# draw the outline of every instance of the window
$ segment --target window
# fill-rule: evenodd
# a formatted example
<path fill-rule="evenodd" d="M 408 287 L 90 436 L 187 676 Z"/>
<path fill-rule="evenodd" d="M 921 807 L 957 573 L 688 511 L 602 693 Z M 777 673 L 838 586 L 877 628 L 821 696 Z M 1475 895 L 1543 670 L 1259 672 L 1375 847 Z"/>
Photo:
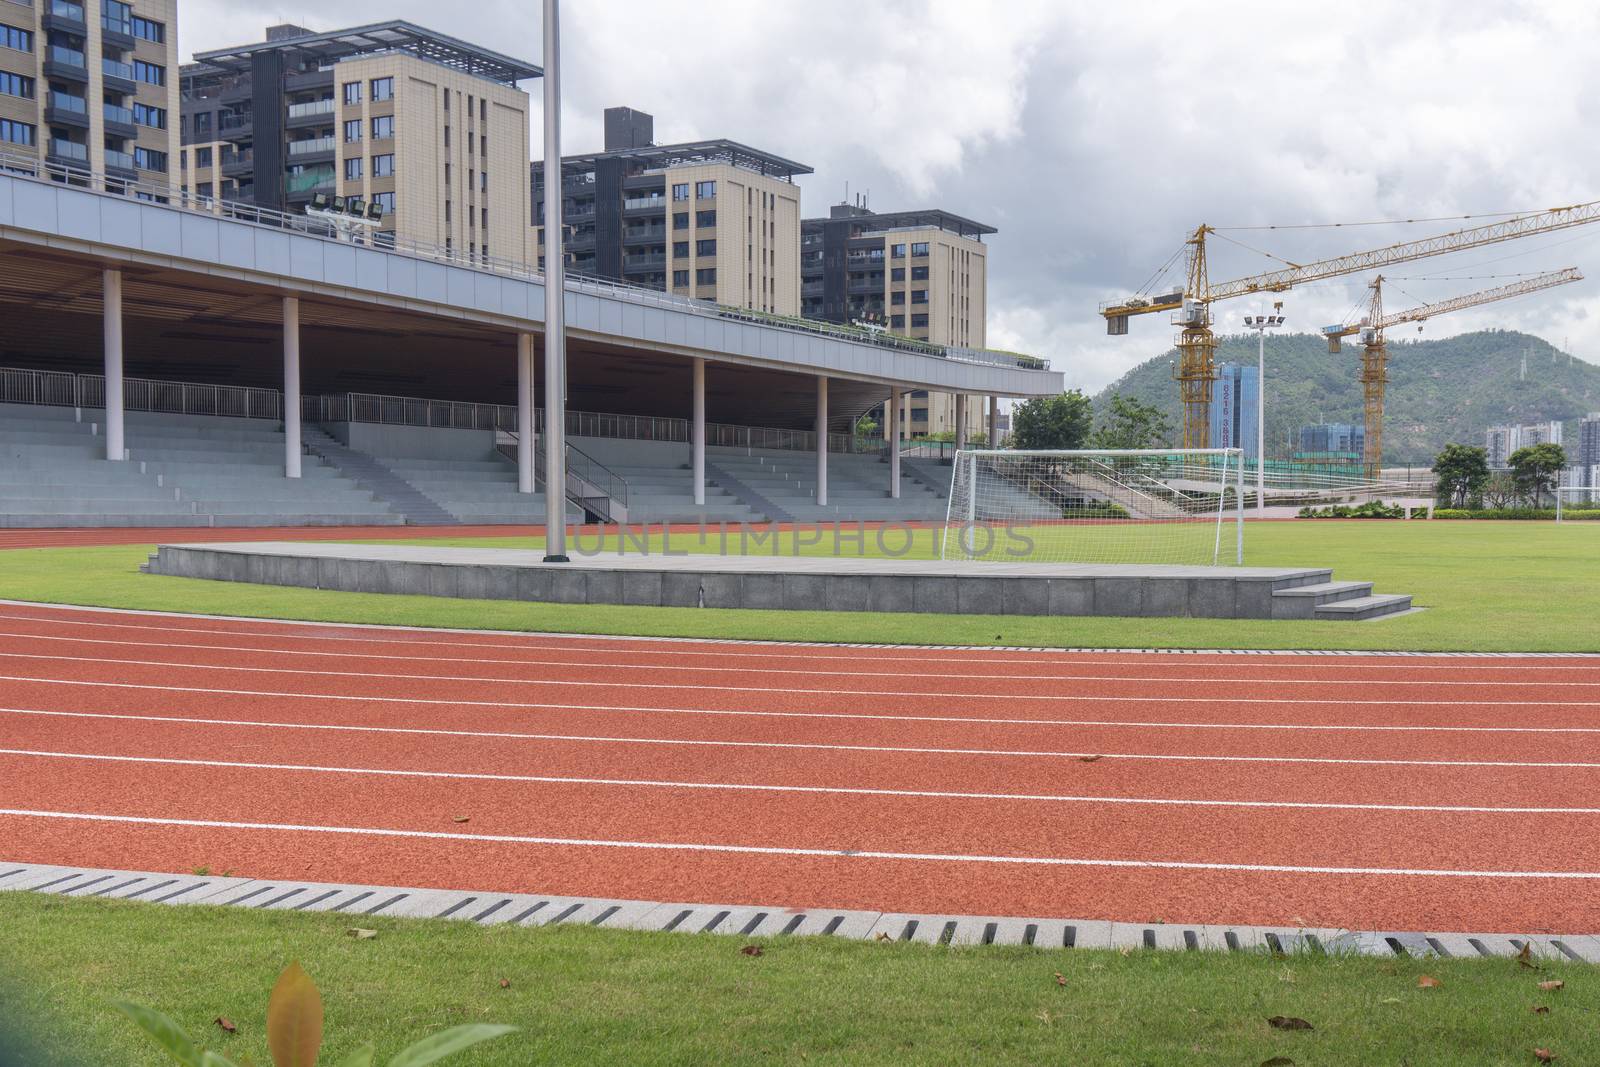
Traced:
<path fill-rule="evenodd" d="M 701 181 L 696 183 L 696 199 L 702 200 L 707 199 L 714 199 L 716 195 L 716 181 Z"/>
<path fill-rule="evenodd" d="M 673 256 L 676 258 L 688 258 L 689 252 L 689 243 L 686 241 L 679 241 L 673 243 Z"/>
<path fill-rule="evenodd" d="M 119 0 L 103 0 L 102 13 L 102 25 L 103 29 L 132 36 L 131 16 L 132 10 L 130 5 Z"/>
<path fill-rule="evenodd" d="M 486 123 L 487 119 L 487 103 L 486 98 L 480 98 L 479 102 L 480 120 Z"/>
<path fill-rule="evenodd" d="M 696 214 L 696 223 L 697 227 L 715 227 L 716 223 L 716 210 L 698 211 Z"/>
<path fill-rule="evenodd" d="M 136 80 L 157 86 L 165 86 L 165 67 L 136 59 L 133 61 L 134 75 Z"/>
<path fill-rule="evenodd" d="M 685 184 L 674 184 L 672 187 L 672 199 L 675 201 L 687 201 L 689 185 Z"/>
<path fill-rule="evenodd" d="M 926 266 L 915 266 L 911 268 L 911 279 L 924 281 L 929 279 L 929 268 Z"/>
<path fill-rule="evenodd" d="M 897 315 L 892 315 L 890 319 L 890 325 L 892 329 L 903 329 L 905 325 L 905 317 L 902 313 Z"/>
<path fill-rule="evenodd" d="M 357 143 L 361 141 L 362 137 L 363 124 L 360 119 L 344 121 L 344 143 Z"/>
<path fill-rule="evenodd" d="M 211 167 L 213 164 L 213 150 L 210 146 L 195 149 L 195 166 L 197 169 Z"/>
<path fill-rule="evenodd" d="M 0 24 L 0 46 L 31 53 L 33 49 L 34 34 L 30 31 L 17 28 L 8 25 Z"/>
<path fill-rule="evenodd" d="M 469 130 L 468 135 L 467 153 L 470 155 L 474 153 L 475 136 L 473 132 Z"/>
<path fill-rule="evenodd" d="M 911 294 L 911 304 L 924 304 L 928 303 L 928 292 L 925 290 L 913 290 Z"/>
<path fill-rule="evenodd" d="M 443 141 L 444 147 L 449 148 L 451 144 L 451 128 L 449 125 L 445 125 L 443 129 Z"/>
<path fill-rule="evenodd" d="M 905 302 L 905 295 L 903 291 L 895 291 L 891 293 L 890 303 L 893 305 L 903 305 Z"/>
<path fill-rule="evenodd" d="M 358 180 L 362 178 L 363 170 L 363 161 L 362 157 L 347 158 L 344 162 L 344 176 L 346 180 Z"/>
<path fill-rule="evenodd" d="M 895 244 L 891 246 L 890 256 L 895 259 L 904 258 L 906 254 L 906 244 Z"/>
<path fill-rule="evenodd" d="M 194 135 L 197 140 L 209 140 L 212 129 L 212 112 L 198 112 L 193 115 Z"/>
<path fill-rule="evenodd" d="M 717 243 L 715 239 L 704 239 L 696 241 L 696 256 L 714 256 L 716 253 L 716 247 Z"/>
<path fill-rule="evenodd" d="M 373 193 L 371 203 L 377 205 L 385 215 L 392 214 L 395 209 L 395 193 L 392 191 Z"/>
<path fill-rule="evenodd" d="M 479 187 L 480 191 L 487 192 L 487 171 L 479 171 Z"/>
<path fill-rule="evenodd" d="M 26 98 L 33 98 L 35 94 L 35 83 L 34 79 L 17 74 L 0 71 L 0 94 Z"/>
<path fill-rule="evenodd" d="M 394 154 L 384 154 L 372 156 L 372 178 L 390 177 L 394 176 Z"/>
<path fill-rule="evenodd" d="M 926 242 L 917 242 L 911 244 L 911 255 L 914 257 L 926 257 L 929 253 L 929 244 Z"/>
<path fill-rule="evenodd" d="M 35 145 L 35 127 L 29 124 L 7 119 L 0 119 L 0 142 L 4 142 L 21 145 Z"/>
<path fill-rule="evenodd" d="M 167 113 L 165 109 L 136 102 L 132 105 L 133 118 L 136 124 L 155 129 L 165 129 L 167 125 Z"/>
<path fill-rule="evenodd" d="M 481 220 L 480 225 L 486 230 L 488 226 L 488 210 L 486 206 L 481 209 Z"/>
<path fill-rule="evenodd" d="M 689 270 L 673 270 L 673 283 L 674 287 L 687 287 L 689 283 Z"/>
<path fill-rule="evenodd" d="M 905 281 L 905 268 L 901 267 L 891 268 L 891 281 Z"/>
<path fill-rule="evenodd" d="M 373 140 L 390 139 L 394 134 L 394 116 L 378 116 L 371 119 L 372 130 L 371 135 Z"/>
<path fill-rule="evenodd" d="M 393 77 L 371 79 L 371 90 L 370 99 L 374 102 L 380 102 L 392 99 L 393 95 Z"/>
<path fill-rule="evenodd" d="M 163 24 L 134 14 L 131 18 L 132 36 L 159 44 L 165 43 L 165 29 Z"/>
<path fill-rule="evenodd" d="M 359 104 L 361 101 L 361 81 L 343 83 L 343 100 L 344 104 L 349 105 Z"/>
<path fill-rule="evenodd" d="M 697 285 L 716 285 L 716 270 L 714 268 L 696 270 L 696 281 Z"/>
<path fill-rule="evenodd" d="M 689 216 L 687 212 L 676 212 L 673 216 L 673 230 L 684 230 L 689 228 Z"/>
<path fill-rule="evenodd" d="M 911 324 L 912 328 L 927 328 L 928 324 L 928 314 L 915 314 L 911 316 Z"/>
<path fill-rule="evenodd" d="M 214 195 L 214 185 L 210 182 L 198 183 L 197 190 L 197 194 L 202 197 L 209 198 Z"/>
<path fill-rule="evenodd" d="M 452 212 L 452 202 L 447 199 L 444 203 L 444 220 L 447 225 L 451 222 Z M 541 245 L 543 242 L 543 230 L 538 230 L 538 240 Z"/>
<path fill-rule="evenodd" d="M 149 149 L 142 147 L 134 147 L 135 166 L 140 169 L 158 172 L 166 172 L 168 164 L 166 152 Z"/>

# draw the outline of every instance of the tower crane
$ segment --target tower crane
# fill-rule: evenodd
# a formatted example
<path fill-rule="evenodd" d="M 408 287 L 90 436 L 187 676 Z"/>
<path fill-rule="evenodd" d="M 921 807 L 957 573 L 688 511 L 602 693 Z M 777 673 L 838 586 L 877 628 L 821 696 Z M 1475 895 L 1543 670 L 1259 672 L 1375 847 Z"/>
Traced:
<path fill-rule="evenodd" d="M 1126 335 L 1131 316 L 1174 310 L 1173 322 L 1183 328 L 1177 344 L 1180 357 L 1175 376 L 1180 385 L 1183 408 L 1182 439 L 1184 448 L 1203 448 L 1208 444 L 1213 383 L 1217 377 L 1210 305 L 1221 300 L 1267 292 L 1282 292 L 1301 284 L 1573 227 L 1600 221 L 1600 200 L 1503 219 L 1493 223 L 1347 255 L 1298 264 L 1213 285 L 1208 278 L 1205 238 L 1216 229 L 1202 224 L 1187 239 L 1187 279 L 1184 289 L 1148 297 L 1137 296 L 1103 305 L 1100 309 L 1110 335 Z"/>
<path fill-rule="evenodd" d="M 1410 322 L 1421 322 L 1436 316 L 1583 280 L 1583 275 L 1577 267 L 1541 274 L 1501 286 L 1387 314 L 1383 312 L 1382 290 L 1384 279 L 1380 273 L 1369 285 L 1370 295 L 1368 312 L 1359 322 L 1329 326 L 1323 329 L 1331 354 L 1342 350 L 1342 338 L 1359 333 L 1363 345 L 1361 379 L 1363 384 L 1365 421 L 1363 459 L 1369 479 L 1376 476 L 1382 457 L 1382 436 L 1388 356 L 1384 332 L 1386 328 Z"/>

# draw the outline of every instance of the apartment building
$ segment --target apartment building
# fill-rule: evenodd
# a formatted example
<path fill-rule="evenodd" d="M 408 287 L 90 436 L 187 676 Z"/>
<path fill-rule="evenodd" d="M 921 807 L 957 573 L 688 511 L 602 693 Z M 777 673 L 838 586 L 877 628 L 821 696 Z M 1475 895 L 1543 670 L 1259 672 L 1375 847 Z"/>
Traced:
<path fill-rule="evenodd" d="M 292 212 L 302 210 L 316 195 L 359 197 L 383 210 L 380 238 L 445 248 L 483 260 L 526 262 L 529 206 L 525 192 L 529 153 L 529 97 L 518 84 L 541 75 L 538 67 L 400 20 L 324 33 L 289 25 L 269 26 L 264 42 L 200 54 L 182 72 L 183 185 L 192 193 Z"/>
<path fill-rule="evenodd" d="M 1255 459 L 1258 454 L 1258 427 L 1259 375 L 1256 365 L 1225 363 L 1218 366 L 1218 377 L 1214 387 L 1210 427 L 1211 448 L 1241 448 L 1246 458 Z"/>
<path fill-rule="evenodd" d="M 1498 469 L 1509 467 L 1509 456 L 1519 449 L 1543 443 L 1562 444 L 1563 424 L 1558 420 L 1533 424 L 1492 426 L 1486 431 L 1485 440 L 1489 467 Z"/>
<path fill-rule="evenodd" d="M 836 323 L 863 323 L 940 345 L 980 348 L 985 345 L 987 247 L 981 238 L 998 231 L 993 227 L 940 210 L 874 213 L 858 202 L 832 206 L 828 217 L 804 220 L 801 243 L 802 315 Z M 955 397 L 918 391 L 904 396 L 901 423 L 907 436 L 916 437 L 955 431 Z M 976 401 L 967 406 L 966 437 L 986 432 L 986 406 Z"/>
<path fill-rule="evenodd" d="M 177 184 L 177 0 L 0 0 L 0 152 L 107 175 L 110 191 L 127 190 L 118 180 L 140 183 L 133 195 L 161 199 Z"/>
<path fill-rule="evenodd" d="M 726 139 L 670 145 L 653 145 L 653 116 L 635 109 L 613 107 L 605 111 L 605 149 L 598 153 L 562 157 L 562 216 L 568 270 L 668 291 L 675 294 L 779 315 L 796 316 L 800 314 L 800 194 L 793 177 L 811 172 L 810 167 Z M 545 187 L 542 162 L 532 167 L 533 245 L 543 263 Z"/>

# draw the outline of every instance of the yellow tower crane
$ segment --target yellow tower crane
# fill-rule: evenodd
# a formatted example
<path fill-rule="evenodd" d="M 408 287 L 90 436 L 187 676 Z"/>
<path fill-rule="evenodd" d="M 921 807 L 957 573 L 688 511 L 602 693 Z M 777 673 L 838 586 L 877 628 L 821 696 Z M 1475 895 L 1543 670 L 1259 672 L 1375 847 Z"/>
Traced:
<path fill-rule="evenodd" d="M 1336 277 L 1600 221 L 1600 201 L 1502 219 L 1493 223 L 1362 252 L 1282 268 L 1213 285 L 1209 281 L 1206 258 L 1206 237 L 1216 229 L 1202 224 L 1187 240 L 1187 281 L 1184 289 L 1148 297 L 1136 296 L 1100 307 L 1110 335 L 1126 335 L 1131 316 L 1175 310 L 1174 323 L 1183 327 L 1178 343 L 1180 357 L 1175 376 L 1180 384 L 1183 407 L 1182 442 L 1185 448 L 1207 448 L 1213 383 L 1217 376 L 1210 304 L 1221 300 L 1267 292 L 1284 292 L 1299 284 Z"/>
<path fill-rule="evenodd" d="M 1359 334 L 1363 345 L 1361 379 L 1363 384 L 1365 417 L 1363 460 L 1369 478 L 1375 478 L 1381 465 L 1383 423 L 1388 355 L 1384 332 L 1386 328 L 1406 323 L 1421 322 L 1440 315 L 1583 280 L 1582 272 L 1575 267 L 1525 278 L 1513 283 L 1388 314 L 1384 314 L 1382 301 L 1383 275 L 1375 276 L 1369 286 L 1370 296 L 1368 312 L 1359 322 L 1325 327 L 1323 332 L 1327 339 L 1330 353 L 1337 354 L 1342 350 L 1342 338 Z"/>

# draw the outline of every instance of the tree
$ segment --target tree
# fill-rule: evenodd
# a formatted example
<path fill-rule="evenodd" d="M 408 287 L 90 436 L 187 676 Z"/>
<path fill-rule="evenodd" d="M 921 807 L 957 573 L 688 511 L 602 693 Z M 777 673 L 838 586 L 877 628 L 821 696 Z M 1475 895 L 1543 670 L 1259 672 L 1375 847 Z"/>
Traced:
<path fill-rule="evenodd" d="M 1490 479 L 1486 449 L 1458 444 L 1449 444 L 1437 455 L 1432 469 L 1436 476 L 1436 495 L 1439 501 L 1447 506 L 1466 507 L 1480 498 Z"/>
<path fill-rule="evenodd" d="M 1504 471 L 1493 472 L 1485 484 L 1483 499 L 1487 506 L 1493 509 L 1499 509 L 1513 506 L 1520 495 L 1520 489 L 1513 475 Z"/>
<path fill-rule="evenodd" d="M 1159 408 L 1133 397 L 1115 393 L 1109 397 L 1108 410 L 1102 414 L 1100 423 L 1090 439 L 1091 447 L 1102 449 L 1141 449 L 1165 446 L 1172 427 L 1167 417 Z"/>
<path fill-rule="evenodd" d="M 871 441 L 879 436 L 879 424 L 873 416 L 875 412 L 869 412 L 861 415 L 857 420 L 854 426 L 854 433 L 857 439 Z"/>
<path fill-rule="evenodd" d="M 1513 477 L 1522 493 L 1531 501 L 1532 506 L 1538 507 L 1545 492 L 1554 490 L 1559 472 L 1567 465 L 1567 458 L 1563 448 L 1559 445 L 1548 442 L 1516 449 L 1508 458 Z"/>
<path fill-rule="evenodd" d="M 1021 449 L 1081 449 L 1089 437 L 1093 415 L 1091 400 L 1079 390 L 1075 389 L 1056 396 L 1030 398 L 1013 408 L 1012 437 L 1014 447 Z"/>

